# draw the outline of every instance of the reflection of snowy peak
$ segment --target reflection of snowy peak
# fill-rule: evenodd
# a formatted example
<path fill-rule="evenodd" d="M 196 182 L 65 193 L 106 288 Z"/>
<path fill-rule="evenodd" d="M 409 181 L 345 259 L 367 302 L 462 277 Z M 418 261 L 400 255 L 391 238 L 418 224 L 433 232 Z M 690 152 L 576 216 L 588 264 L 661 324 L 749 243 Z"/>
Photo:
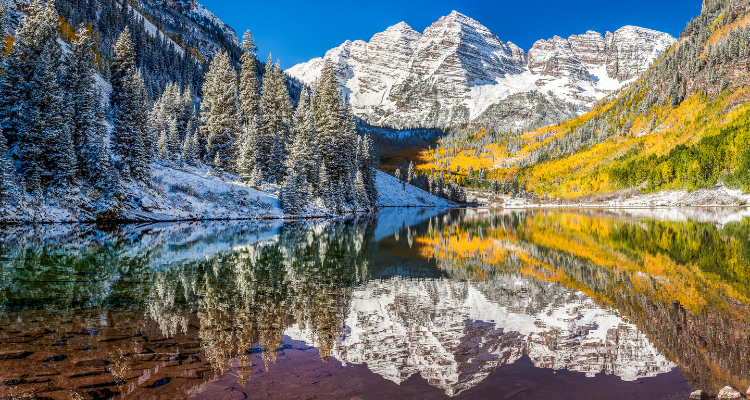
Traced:
<path fill-rule="evenodd" d="M 453 12 L 437 21 L 420 34 L 403 22 L 375 35 L 370 41 L 348 41 L 319 58 L 294 66 L 286 72 L 311 85 L 320 75 L 325 58 L 334 63 L 341 88 L 350 95 L 355 112 L 371 124 L 404 127 L 420 125 L 429 126 L 442 126 L 471 121 L 497 121 L 495 106 L 522 103 L 524 109 L 541 103 L 559 114 L 555 119 L 571 117 L 590 109 L 594 102 L 638 76 L 676 40 L 670 35 L 646 29 L 628 26 L 606 36 L 590 31 L 583 35 L 538 41 L 528 53 L 512 43 L 504 43 L 480 23 L 457 12 Z M 523 126 L 548 123 L 544 109 L 529 115 L 518 115 L 513 123 L 506 121 L 505 125 Z M 546 101 L 527 96 L 520 99 L 514 95 L 531 92 L 540 93 L 547 97 Z"/>
<path fill-rule="evenodd" d="M 398 277 L 385 282 L 373 281 L 354 291 L 346 323 L 349 331 L 333 351 L 333 356 L 345 363 L 366 363 L 369 369 L 399 384 L 417 372 L 432 385 L 445 390 L 447 395 L 455 395 L 477 385 L 500 365 L 513 363 L 526 353 L 537 367 L 577 371 L 591 375 L 602 372 L 619 376 L 624 380 L 633 380 L 670 371 L 675 367 L 632 325 L 598 306 L 587 295 L 553 284 L 516 276 L 504 276 L 487 283 L 476 284 L 446 280 L 410 280 Z M 292 327 L 285 333 L 295 339 L 309 341 L 313 334 Z M 489 299 L 487 293 L 493 293 L 494 300 Z"/>

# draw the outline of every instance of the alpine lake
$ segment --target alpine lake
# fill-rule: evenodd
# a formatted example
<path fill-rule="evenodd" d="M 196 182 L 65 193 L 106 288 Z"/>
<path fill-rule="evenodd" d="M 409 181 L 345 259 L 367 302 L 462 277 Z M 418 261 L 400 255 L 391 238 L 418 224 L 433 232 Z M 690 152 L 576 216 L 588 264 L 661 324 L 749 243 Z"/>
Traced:
<path fill-rule="evenodd" d="M 750 210 L 735 208 L 641 210 L 510 210 L 387 208 L 374 216 L 343 221 L 169 223 L 149 225 L 45 225 L 0 227 L 0 399 L 369 399 L 392 398 L 417 399 L 686 399 L 698 388 L 714 396 L 727 385 L 744 393 L 750 382 Z"/>

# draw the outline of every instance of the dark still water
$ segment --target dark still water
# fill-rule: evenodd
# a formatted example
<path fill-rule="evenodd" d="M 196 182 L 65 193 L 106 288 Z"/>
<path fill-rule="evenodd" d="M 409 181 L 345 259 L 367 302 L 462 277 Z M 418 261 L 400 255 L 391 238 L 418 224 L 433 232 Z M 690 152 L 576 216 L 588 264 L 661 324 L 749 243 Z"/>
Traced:
<path fill-rule="evenodd" d="M 321 399 L 433 398 L 584 399 L 687 399 L 690 390 L 701 389 L 714 395 L 727 384 L 743 392 L 750 382 L 750 221 L 737 210 L 682 210 L 664 215 L 621 211 L 508 211 L 392 209 L 368 220 L 290 225 L 221 222 L 117 227 L 72 225 L 3 228 L 0 243 L 0 398 L 102 399 L 107 398 L 158 399 L 187 398 L 216 399 L 270 398 Z"/>

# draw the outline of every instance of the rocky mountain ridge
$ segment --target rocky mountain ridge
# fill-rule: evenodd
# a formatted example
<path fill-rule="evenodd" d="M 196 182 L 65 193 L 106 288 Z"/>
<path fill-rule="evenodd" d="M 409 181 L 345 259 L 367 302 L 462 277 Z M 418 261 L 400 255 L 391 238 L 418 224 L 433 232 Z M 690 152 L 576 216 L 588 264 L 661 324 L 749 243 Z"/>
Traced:
<path fill-rule="evenodd" d="M 443 127 L 458 123 L 493 120 L 495 124 L 507 129 L 527 129 L 550 121 L 546 112 L 498 118 L 487 110 L 520 93 L 539 92 L 546 98 L 544 103 L 565 104 L 549 112 L 564 119 L 579 115 L 591 108 L 595 102 L 639 76 L 656 58 L 667 50 L 675 40 L 671 35 L 643 28 L 628 26 L 604 35 L 591 31 L 565 39 L 558 36 L 548 40 L 540 40 L 527 52 L 511 42 L 503 42 L 479 22 L 455 11 L 431 25 L 421 34 L 403 22 L 373 36 L 370 41 L 348 41 L 329 51 L 324 56 L 290 68 L 288 74 L 311 85 L 319 75 L 325 60 L 333 61 L 342 90 L 350 96 L 355 113 L 370 124 L 404 128 L 418 126 Z M 533 100 L 523 108 L 532 108 L 538 103 Z M 526 101 L 537 96 L 525 96 Z"/>

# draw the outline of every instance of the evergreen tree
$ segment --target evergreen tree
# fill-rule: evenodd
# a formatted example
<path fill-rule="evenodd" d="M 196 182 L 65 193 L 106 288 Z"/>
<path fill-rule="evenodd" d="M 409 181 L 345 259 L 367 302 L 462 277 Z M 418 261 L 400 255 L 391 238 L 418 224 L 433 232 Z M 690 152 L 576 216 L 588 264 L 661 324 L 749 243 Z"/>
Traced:
<path fill-rule="evenodd" d="M 348 183 L 340 165 L 344 161 L 340 150 L 343 122 L 343 112 L 332 62 L 326 59 L 321 77 L 318 83 L 317 94 L 315 98 L 315 119 L 321 165 L 325 165 L 328 179 L 332 182 Z M 320 186 L 321 196 L 324 200 L 341 197 L 340 187 L 333 187 L 321 181 Z"/>
<path fill-rule="evenodd" d="M 0 127 L 0 206 L 12 198 L 15 191 L 15 185 L 14 181 L 15 169 L 11 160 L 8 154 L 7 142 L 1 126 Z"/>
<path fill-rule="evenodd" d="M 129 27 L 127 25 L 119 36 L 114 46 L 112 63 L 111 68 L 112 73 L 111 80 L 112 89 L 111 100 L 113 111 L 125 101 L 122 96 L 126 96 L 126 87 L 127 83 L 135 73 L 136 67 L 136 53 L 134 49 Z"/>
<path fill-rule="evenodd" d="M 279 197 L 280 205 L 283 210 L 288 214 L 295 215 L 301 213 L 303 206 L 303 199 L 299 187 L 298 177 L 295 175 L 289 175 L 282 186 Z"/>
<path fill-rule="evenodd" d="M 118 168 L 122 177 L 145 181 L 150 174 L 149 165 L 153 152 L 151 142 L 148 138 L 148 122 L 147 97 L 145 85 L 142 75 L 135 67 L 135 56 L 133 44 L 127 27 L 122 33 L 114 47 L 113 73 L 112 82 L 113 87 L 112 102 L 114 117 L 114 127 L 113 136 L 114 150 L 118 157 Z"/>
<path fill-rule="evenodd" d="M 257 171 L 255 159 L 256 155 L 255 144 L 257 133 L 257 125 L 256 118 L 252 117 L 249 122 L 243 128 L 243 134 L 241 138 L 241 142 L 237 162 L 237 171 L 245 182 L 249 182 L 253 176 L 253 172 Z"/>
<path fill-rule="evenodd" d="M 5 2 L 0 2 L 0 50 L 4 50 L 6 49 L 7 38 L 10 36 L 10 30 L 8 18 L 8 12 L 4 3 Z M 4 52 L 0 51 L 0 54 Z"/>
<path fill-rule="evenodd" d="M 198 137 L 198 129 L 197 112 L 193 107 L 182 147 L 182 158 L 185 163 L 193 166 L 197 165 L 199 159 L 200 145 L 200 141 Z"/>
<path fill-rule="evenodd" d="M 314 122 L 312 112 L 309 101 L 309 95 L 307 91 L 303 90 L 294 115 L 291 132 L 292 136 L 292 142 L 289 148 L 289 153 L 286 160 L 287 174 L 294 175 L 299 177 L 300 184 L 306 186 L 307 193 L 314 194 L 318 179 L 317 166 L 319 161 L 317 156 L 318 148 L 316 139 Z"/>
<path fill-rule="evenodd" d="M 356 198 L 356 204 L 361 208 L 365 210 L 371 209 L 371 202 L 367 195 L 367 191 L 365 185 L 363 175 L 361 170 L 357 170 L 355 178 L 354 187 L 355 194 Z"/>
<path fill-rule="evenodd" d="M 94 120 L 96 121 L 95 128 L 90 139 L 88 139 L 87 152 L 84 159 L 88 160 L 87 169 L 88 178 L 93 187 L 99 188 L 108 193 L 114 193 L 114 189 L 118 184 L 119 176 L 113 167 L 109 148 L 106 144 L 105 138 L 109 135 L 105 123 L 105 115 L 104 108 L 100 100 L 97 100 L 95 104 L 95 115 Z M 95 95 L 96 99 L 101 99 L 101 94 L 97 91 Z"/>
<path fill-rule="evenodd" d="M 238 134 L 238 100 L 237 75 L 226 52 L 222 51 L 214 58 L 206 75 L 203 90 L 204 97 L 202 107 L 202 120 L 208 143 L 207 148 L 209 158 L 213 160 L 215 167 L 221 170 L 230 171 L 234 169 L 236 154 L 236 141 Z"/>
<path fill-rule="evenodd" d="M 248 124 L 253 117 L 258 117 L 260 112 L 260 102 L 259 83 L 257 73 L 258 65 L 256 55 L 257 47 L 254 43 L 254 39 L 249 29 L 243 36 L 242 48 L 243 52 L 241 59 L 241 67 L 239 88 L 240 94 L 240 102 L 241 124 Z"/>
<path fill-rule="evenodd" d="M 66 99 L 72 132 L 72 139 L 76 152 L 77 161 L 82 176 L 89 180 L 92 176 L 88 167 L 96 163 L 91 157 L 99 152 L 92 148 L 96 146 L 97 134 L 101 122 L 96 119 L 96 115 L 101 98 L 96 87 L 95 74 L 95 63 L 94 44 L 85 27 L 81 25 L 76 33 L 76 37 L 71 44 L 71 52 L 67 57 L 65 63 L 65 71 L 63 80 L 67 95 Z"/>
<path fill-rule="evenodd" d="M 266 180 L 276 183 L 282 181 L 284 173 L 283 167 L 286 156 L 289 132 L 291 123 L 291 104 L 282 73 L 278 64 L 274 67 L 270 54 L 263 79 L 260 100 L 260 118 L 256 143 L 257 162 Z"/>
<path fill-rule="evenodd" d="M 50 177 L 52 173 L 51 168 L 62 167 L 65 161 L 64 155 L 67 143 L 56 143 L 62 133 L 62 109 L 59 101 L 60 91 L 57 80 L 60 57 L 60 52 L 57 42 L 58 17 L 52 1 L 45 6 L 39 0 L 35 0 L 27 10 L 29 15 L 25 17 L 16 33 L 13 46 L 5 62 L 4 74 L 0 75 L 0 121 L 5 129 L 6 138 L 13 154 L 18 158 L 18 172 L 25 181 L 30 192 L 38 197 L 42 195 L 42 180 L 44 176 Z M 52 147 L 60 152 L 56 155 L 45 152 Z M 46 93 L 37 84 L 44 84 L 50 92 Z M 54 112 L 48 113 L 47 106 Z"/>
<path fill-rule="evenodd" d="M 62 94 L 58 80 L 61 54 L 60 49 L 56 42 L 50 42 L 46 47 L 35 64 L 34 71 L 30 87 L 32 91 L 30 95 L 29 110 L 34 118 L 28 126 L 27 136 L 40 140 L 31 146 L 40 151 L 33 159 L 23 159 L 26 165 L 33 164 L 32 171 L 38 171 L 43 181 L 63 187 L 72 184 L 77 172 L 77 165 L 74 145 L 69 127 L 66 127 L 63 111 L 63 101 Z"/>
<path fill-rule="evenodd" d="M 360 169 L 362 172 L 368 200 L 369 199 L 371 208 L 375 208 L 378 200 L 378 193 L 376 184 L 378 159 L 374 149 L 376 149 L 371 136 L 368 134 L 363 139 L 363 144 L 362 153 L 360 157 Z"/>

